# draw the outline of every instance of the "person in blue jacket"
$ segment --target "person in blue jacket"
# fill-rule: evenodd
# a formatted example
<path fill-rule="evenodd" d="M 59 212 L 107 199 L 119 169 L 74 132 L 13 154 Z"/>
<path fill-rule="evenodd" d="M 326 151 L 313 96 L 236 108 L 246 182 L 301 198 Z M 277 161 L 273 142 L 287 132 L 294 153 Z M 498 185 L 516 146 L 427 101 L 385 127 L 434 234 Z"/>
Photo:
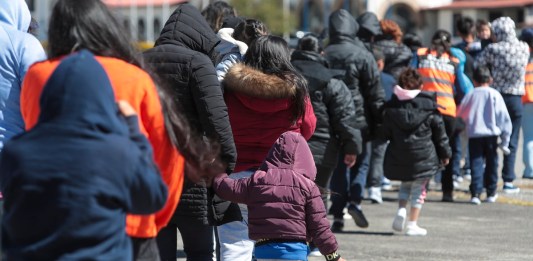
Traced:
<path fill-rule="evenodd" d="M 125 213 L 140 214 L 150 214 L 162 208 L 167 198 L 167 190 L 153 161 L 152 149 L 147 140 L 139 131 L 138 122 L 135 112 L 127 102 L 121 101 L 117 104 L 107 74 L 89 51 L 82 51 L 64 59 L 54 72 L 44 88 L 40 102 L 41 113 L 37 125 L 28 132 L 17 136 L 7 142 L 0 156 L 0 187 L 4 193 L 5 213 L 2 223 L 2 248 L 7 260 L 133 260 L 131 241 L 125 233 Z"/>
<path fill-rule="evenodd" d="M 35 37 L 28 33 L 31 21 L 31 15 L 25 0 L 11 0 L 7 1 L 0 1 L 0 104 L 0 151 L 5 141 L 18 134 L 24 131 L 24 122 L 20 113 L 19 99 L 21 86 L 24 77 L 29 67 L 35 62 L 46 59 L 46 54 L 41 44 Z"/>

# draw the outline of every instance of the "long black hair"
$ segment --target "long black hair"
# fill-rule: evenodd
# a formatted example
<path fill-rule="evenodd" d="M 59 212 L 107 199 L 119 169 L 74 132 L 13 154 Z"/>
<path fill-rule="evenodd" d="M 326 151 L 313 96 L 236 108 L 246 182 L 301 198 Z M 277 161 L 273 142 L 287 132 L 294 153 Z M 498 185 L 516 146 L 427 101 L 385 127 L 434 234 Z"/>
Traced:
<path fill-rule="evenodd" d="M 142 63 L 137 50 L 132 46 L 129 34 L 126 30 L 116 19 L 105 5 L 99 0 L 58 0 L 53 9 L 49 26 L 48 36 L 49 44 L 49 58 L 55 58 L 66 55 L 76 50 L 87 49 L 94 54 L 99 56 L 112 57 L 120 59 L 142 68 Z"/>
<path fill-rule="evenodd" d="M 250 45 L 252 41 L 259 37 L 263 35 L 268 35 L 268 30 L 265 24 L 258 20 L 254 19 L 246 19 L 246 20 L 238 24 L 235 29 L 233 34 L 234 40 L 238 40 Z"/>
<path fill-rule="evenodd" d="M 221 28 L 224 18 L 229 17 L 233 17 L 237 16 L 236 10 L 229 4 L 223 1 L 217 1 L 210 4 L 204 9 L 203 9 L 201 13 L 209 24 L 213 31 L 217 33 Z"/>
<path fill-rule="evenodd" d="M 290 52 L 287 42 L 282 38 L 270 35 L 260 36 L 253 41 L 244 57 L 244 64 L 261 71 L 266 74 L 274 75 L 291 83 L 296 87 L 296 93 L 293 99 L 293 109 L 291 121 L 296 122 L 304 116 L 306 108 L 306 100 L 308 97 L 307 83 L 304 77 L 300 75 L 290 62 Z"/>
<path fill-rule="evenodd" d="M 436 51 L 437 53 L 437 58 L 440 58 L 443 53 L 447 53 L 447 54 L 451 55 L 450 51 L 451 45 L 451 35 L 448 31 L 442 30 L 437 30 L 434 34 L 431 41 L 431 47 L 430 49 Z M 429 49 L 427 50 L 430 51 Z"/>

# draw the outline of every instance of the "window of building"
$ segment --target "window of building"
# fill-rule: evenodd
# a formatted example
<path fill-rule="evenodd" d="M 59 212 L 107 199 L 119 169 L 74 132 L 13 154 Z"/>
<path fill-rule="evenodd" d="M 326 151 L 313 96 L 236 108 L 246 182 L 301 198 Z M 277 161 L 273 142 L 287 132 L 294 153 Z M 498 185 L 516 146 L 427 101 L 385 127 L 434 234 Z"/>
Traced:
<path fill-rule="evenodd" d="M 138 35 L 137 39 L 140 41 L 145 41 L 146 39 L 146 29 L 144 20 L 142 18 L 138 20 L 138 26 L 137 31 L 138 29 Z"/>

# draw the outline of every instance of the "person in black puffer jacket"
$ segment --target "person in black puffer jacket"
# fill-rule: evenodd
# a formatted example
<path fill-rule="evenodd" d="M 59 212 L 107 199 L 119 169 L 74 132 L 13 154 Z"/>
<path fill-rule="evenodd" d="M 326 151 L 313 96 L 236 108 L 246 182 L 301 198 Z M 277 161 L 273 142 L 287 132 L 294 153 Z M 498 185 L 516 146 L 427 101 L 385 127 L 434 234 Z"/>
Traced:
<path fill-rule="evenodd" d="M 329 29 L 330 43 L 325 49 L 325 56 L 331 68 L 345 71 L 343 81 L 351 91 L 356 110 L 356 127 L 362 131 L 363 144 L 372 139 L 376 130 L 382 119 L 382 109 L 384 102 L 384 91 L 380 84 L 380 73 L 373 55 L 366 49 L 356 35 L 360 26 L 348 11 L 342 9 L 332 13 L 329 19 Z M 339 232 L 343 226 L 343 210 L 349 202 L 348 210 L 359 227 L 368 227 L 368 223 L 361 210 L 360 206 L 363 196 L 366 180 L 368 160 L 367 146 L 363 146 L 362 152 L 358 157 L 356 165 L 350 169 L 350 180 L 346 180 L 346 166 L 343 157 L 339 158 L 339 163 L 331 179 L 330 188 L 336 193 L 332 194 L 332 204 L 330 212 L 335 218 L 332 229 Z"/>
<path fill-rule="evenodd" d="M 366 49 L 370 52 L 372 52 L 374 42 L 377 36 L 381 35 L 382 33 L 379 20 L 374 12 L 365 12 L 358 16 L 356 20 L 360 27 L 357 33 L 357 36 L 361 41 Z"/>
<path fill-rule="evenodd" d="M 161 88 L 168 89 L 167 93 L 175 95 L 174 99 L 181 108 L 193 131 L 210 139 L 220 143 L 222 161 L 227 164 L 227 173 L 231 173 L 236 161 L 236 151 L 226 105 L 223 99 L 222 92 L 211 57 L 215 56 L 215 47 L 220 41 L 197 9 L 189 4 L 180 4 L 169 18 L 155 44 L 154 48 L 147 50 L 144 54 L 145 61 L 155 74 Z M 212 203 L 212 196 L 203 184 L 194 184 L 191 180 L 186 180 L 180 202 L 172 220 L 159 234 L 157 239 L 162 260 L 175 260 L 177 231 L 176 227 L 180 230 L 184 244 L 184 250 L 189 258 L 201 260 L 213 259 L 214 247 L 213 236 L 214 230 L 211 225 L 223 222 L 241 220 L 240 213 L 237 205 L 233 204 L 229 213 L 225 210 L 230 206 L 228 201 L 218 204 Z"/>
<path fill-rule="evenodd" d="M 451 156 L 451 150 L 442 118 L 437 109 L 436 97 L 434 93 L 421 92 L 422 84 L 422 79 L 416 70 L 408 68 L 399 76 L 399 83 L 403 88 L 399 86 L 394 86 L 394 94 L 392 98 L 385 106 L 383 130 L 383 138 L 390 141 L 385 155 L 384 166 L 384 174 L 389 179 L 402 181 L 399 193 L 399 209 L 393 223 L 393 229 L 400 232 L 404 228 L 406 216 L 406 208 L 409 198 L 411 202 L 410 214 L 406 234 L 412 236 L 421 236 L 426 235 L 427 231 L 416 224 L 426 193 L 426 187 L 432 176 L 436 174 L 443 165 L 447 165 Z"/>
<path fill-rule="evenodd" d="M 293 52 L 291 59 L 292 64 L 307 80 L 311 100 L 317 121 L 315 132 L 308 142 L 312 152 L 317 169 L 317 176 L 314 182 L 320 187 L 325 188 L 337 164 L 340 151 L 343 156 L 345 163 L 351 167 L 355 163 L 356 155 L 360 154 L 362 149 L 361 131 L 354 127 L 355 119 L 355 106 L 349 90 L 342 81 L 334 78 L 335 72 L 329 69 L 327 62 L 321 55 L 322 49 L 320 41 L 315 35 L 307 35 L 300 39 L 297 50 Z"/>
<path fill-rule="evenodd" d="M 385 65 L 383 72 L 393 75 L 396 80 L 398 80 L 400 74 L 404 69 L 410 65 L 413 54 L 409 48 L 405 45 L 402 42 L 403 33 L 397 23 L 391 20 L 382 20 L 380 23 L 383 34 L 377 37 L 373 47 L 382 51 L 385 57 Z"/>

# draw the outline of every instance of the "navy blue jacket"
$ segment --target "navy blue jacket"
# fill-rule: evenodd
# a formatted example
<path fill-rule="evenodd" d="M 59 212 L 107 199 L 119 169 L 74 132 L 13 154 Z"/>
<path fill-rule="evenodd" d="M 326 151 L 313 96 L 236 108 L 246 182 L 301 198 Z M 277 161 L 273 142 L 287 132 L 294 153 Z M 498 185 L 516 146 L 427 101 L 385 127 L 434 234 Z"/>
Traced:
<path fill-rule="evenodd" d="M 162 208 L 166 200 L 167 190 L 153 162 L 151 148 L 145 137 L 139 133 L 137 116 L 125 118 L 120 115 L 109 80 L 104 70 L 91 53 L 82 51 L 62 61 L 43 89 L 40 102 L 41 112 L 37 125 L 27 133 L 18 136 L 6 143 L 0 158 L 0 184 L 5 200 L 4 207 L 5 213 L 2 223 L 2 248 L 7 260 L 132 260 L 131 243 L 125 232 L 125 212 L 136 214 L 150 214 Z"/>

